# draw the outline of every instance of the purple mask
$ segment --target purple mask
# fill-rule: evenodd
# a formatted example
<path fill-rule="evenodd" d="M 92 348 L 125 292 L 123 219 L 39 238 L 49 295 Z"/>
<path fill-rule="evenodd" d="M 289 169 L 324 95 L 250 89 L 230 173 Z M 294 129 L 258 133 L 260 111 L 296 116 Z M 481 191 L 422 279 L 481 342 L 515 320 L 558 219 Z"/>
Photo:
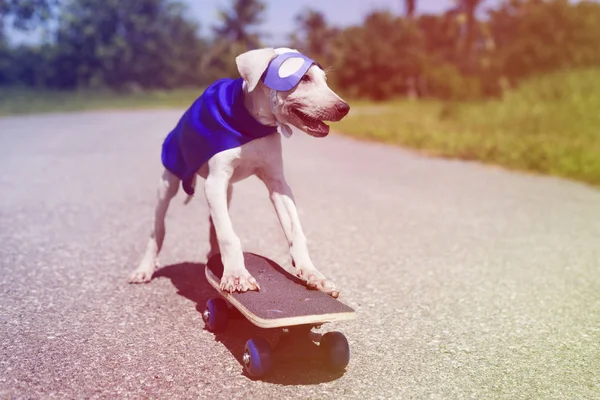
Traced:
<path fill-rule="evenodd" d="M 271 89 L 279 91 L 288 91 L 295 87 L 313 64 L 319 65 L 318 63 L 306 56 L 298 52 L 286 52 L 288 53 L 281 54 L 274 58 L 270 63 L 263 77 L 264 84 Z M 291 75 L 284 77 L 279 77 L 279 71 L 283 63 L 290 58 L 299 58 L 304 59 L 304 63 Z"/>

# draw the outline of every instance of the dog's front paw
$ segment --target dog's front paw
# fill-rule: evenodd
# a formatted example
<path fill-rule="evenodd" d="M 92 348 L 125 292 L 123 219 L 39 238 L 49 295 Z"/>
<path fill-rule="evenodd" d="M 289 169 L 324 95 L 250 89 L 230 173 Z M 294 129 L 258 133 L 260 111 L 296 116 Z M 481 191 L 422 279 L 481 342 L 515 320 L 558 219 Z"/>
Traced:
<path fill-rule="evenodd" d="M 256 279 L 246 270 L 238 272 L 232 272 L 232 273 L 224 271 L 220 284 L 220 289 L 227 292 L 231 293 L 235 292 L 258 291 L 261 289 Z"/>
<path fill-rule="evenodd" d="M 301 268 L 296 267 L 296 274 L 299 278 L 303 279 L 306 283 L 307 287 L 321 291 L 328 294 L 334 298 L 338 298 L 340 293 L 333 282 L 325 277 L 319 272 L 315 269 L 311 269 Z"/>

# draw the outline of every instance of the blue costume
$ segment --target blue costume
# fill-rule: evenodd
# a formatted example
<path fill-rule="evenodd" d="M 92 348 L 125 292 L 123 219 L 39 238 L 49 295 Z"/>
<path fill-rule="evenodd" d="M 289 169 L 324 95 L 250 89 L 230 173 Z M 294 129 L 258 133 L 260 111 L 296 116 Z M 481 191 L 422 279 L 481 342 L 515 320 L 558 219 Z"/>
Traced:
<path fill-rule="evenodd" d="M 194 176 L 203 164 L 219 152 L 240 146 L 252 140 L 268 136 L 277 132 L 277 126 L 269 126 L 261 124 L 246 109 L 243 102 L 242 78 L 236 79 L 221 79 L 211 84 L 183 115 L 176 126 L 165 139 L 162 146 L 162 162 L 165 168 L 181 179 L 184 191 L 191 196 L 195 192 L 192 183 Z M 314 61 L 296 52 L 276 56 L 265 73 L 265 84 L 273 90 L 288 90 L 295 87 Z M 305 63 L 296 74 L 285 78 L 274 77 L 282 63 L 292 55 L 306 59 Z"/>
<path fill-rule="evenodd" d="M 249 114 L 243 103 L 242 90 L 242 78 L 236 79 L 222 79 L 212 83 L 184 114 L 177 125 L 166 138 L 162 147 L 162 160 L 164 167 L 181 179 L 183 188 L 189 195 L 193 194 L 192 180 L 199 168 L 215 154 L 222 151 L 243 145 L 251 140 L 267 136 L 276 132 L 276 126 L 266 126 L 261 124 Z"/>

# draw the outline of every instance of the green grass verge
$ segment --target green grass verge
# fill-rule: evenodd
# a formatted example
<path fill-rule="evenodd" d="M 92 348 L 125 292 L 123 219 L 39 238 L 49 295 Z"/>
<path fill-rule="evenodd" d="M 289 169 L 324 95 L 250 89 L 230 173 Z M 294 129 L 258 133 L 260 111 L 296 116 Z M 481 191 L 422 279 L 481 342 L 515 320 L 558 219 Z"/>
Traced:
<path fill-rule="evenodd" d="M 113 109 L 130 109 L 163 108 L 167 107 L 182 108 L 188 107 L 202 92 L 202 88 L 179 89 L 174 91 L 147 91 L 136 93 L 119 93 L 108 91 L 96 91 L 86 90 L 74 92 L 63 92 L 14 88 L 0 88 L 0 116 L 39 113 L 47 113 L 92 110 Z"/>
<path fill-rule="evenodd" d="M 517 90 L 506 94 L 503 99 L 476 103 L 445 103 L 434 101 L 400 101 L 378 104 L 361 102 L 353 103 L 353 112 L 344 120 L 331 126 L 336 130 L 355 137 L 386 142 L 420 150 L 431 155 L 479 161 L 517 169 L 565 177 L 600 186 L 600 70 L 588 70 L 553 74 L 529 80 Z"/>

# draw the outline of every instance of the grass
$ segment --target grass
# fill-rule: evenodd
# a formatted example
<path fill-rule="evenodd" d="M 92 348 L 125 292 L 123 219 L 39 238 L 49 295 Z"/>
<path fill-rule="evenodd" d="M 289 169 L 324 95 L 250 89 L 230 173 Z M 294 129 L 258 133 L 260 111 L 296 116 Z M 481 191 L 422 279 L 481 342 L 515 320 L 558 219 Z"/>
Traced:
<path fill-rule="evenodd" d="M 0 88 L 0 116 L 39 113 L 44 113 L 112 109 L 139 109 L 172 107 L 177 108 L 186 108 L 202 93 L 202 88 L 179 89 L 174 91 L 148 91 L 136 93 L 118 93 L 110 91 L 85 90 L 74 92 L 62 92 L 43 90 L 34 90 L 18 88 Z"/>
<path fill-rule="evenodd" d="M 557 73 L 531 79 L 516 90 L 506 94 L 503 99 L 475 103 L 401 100 L 382 103 L 372 103 L 364 101 L 351 101 L 352 111 L 346 119 L 331 126 L 336 130 L 357 138 L 380 141 L 415 149 L 431 155 L 479 161 L 517 169 L 565 177 L 600 186 L 600 69 Z M 184 109 L 202 92 L 200 88 L 171 91 L 153 91 L 125 94 L 103 91 L 55 92 L 0 88 L 0 115 L 110 109 L 132 109 L 174 107 Z"/>
<path fill-rule="evenodd" d="M 564 177 L 600 186 L 600 69 L 557 73 L 529 80 L 518 89 L 506 94 L 503 99 L 476 103 L 444 103 L 437 101 L 399 101 L 377 104 L 362 102 L 353 103 L 353 112 L 344 120 L 333 125 L 334 129 L 359 138 L 375 140 L 416 149 L 431 155 L 480 161 L 512 168 Z"/>

